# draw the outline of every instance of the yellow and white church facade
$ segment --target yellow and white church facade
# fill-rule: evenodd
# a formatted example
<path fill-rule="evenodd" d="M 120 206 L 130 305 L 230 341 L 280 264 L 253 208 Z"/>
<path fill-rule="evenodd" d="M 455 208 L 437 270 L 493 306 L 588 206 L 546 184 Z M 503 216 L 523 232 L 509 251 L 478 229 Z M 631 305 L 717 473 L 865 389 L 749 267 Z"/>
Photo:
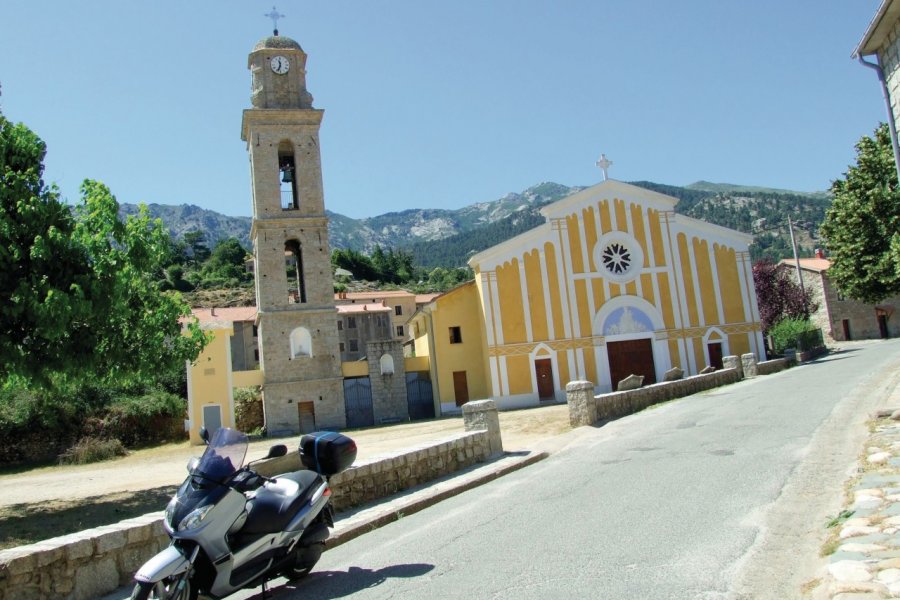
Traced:
<path fill-rule="evenodd" d="M 437 394 L 445 411 L 471 393 L 458 389 L 460 381 L 494 399 L 502 409 L 533 405 L 543 400 L 565 400 L 565 385 L 572 380 L 591 380 L 597 393 L 609 392 L 629 374 L 644 375 L 644 385 L 662 381 L 667 370 L 677 366 L 690 376 L 710 365 L 721 368 L 723 356 L 751 353 L 764 360 L 763 343 L 749 252 L 752 236 L 675 213 L 676 198 L 621 182 L 608 179 L 540 209 L 546 223 L 473 256 L 469 261 L 476 281 L 456 295 L 471 301 L 449 303 L 444 311 L 439 297 L 416 326 L 416 353 L 432 354 L 432 379 L 438 381 Z M 440 349 L 452 343 L 455 336 L 470 349 L 457 348 L 455 363 L 447 364 Z M 469 323 L 468 333 L 453 325 L 456 321 Z M 429 344 L 423 338 L 426 334 L 435 337 Z"/>

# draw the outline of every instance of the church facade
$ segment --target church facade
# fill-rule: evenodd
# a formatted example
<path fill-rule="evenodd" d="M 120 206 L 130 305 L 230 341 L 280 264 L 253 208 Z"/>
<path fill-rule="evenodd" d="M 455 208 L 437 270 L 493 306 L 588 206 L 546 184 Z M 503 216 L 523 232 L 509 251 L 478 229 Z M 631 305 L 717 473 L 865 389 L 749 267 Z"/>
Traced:
<path fill-rule="evenodd" d="M 628 374 L 644 375 L 644 385 L 662 381 L 665 371 L 678 366 L 691 376 L 709 365 L 721 367 L 722 356 L 749 353 L 764 358 L 763 342 L 749 254 L 752 236 L 674 213 L 675 198 L 613 180 L 608 180 L 542 208 L 545 224 L 473 256 L 469 262 L 475 273 L 482 344 L 487 393 L 503 407 L 528 406 L 544 400 L 564 400 L 566 383 L 573 380 L 590 380 L 598 393 L 612 391 Z M 431 359 L 440 366 L 441 356 Z"/>

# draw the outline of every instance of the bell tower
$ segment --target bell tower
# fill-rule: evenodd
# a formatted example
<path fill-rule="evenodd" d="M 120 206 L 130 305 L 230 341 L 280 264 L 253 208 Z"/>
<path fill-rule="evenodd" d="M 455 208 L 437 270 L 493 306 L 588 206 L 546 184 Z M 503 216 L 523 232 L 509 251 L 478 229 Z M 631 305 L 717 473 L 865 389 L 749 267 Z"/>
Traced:
<path fill-rule="evenodd" d="M 328 237 L 328 221 L 325 212 L 319 145 L 319 128 L 324 112 L 312 107 L 313 98 L 306 88 L 306 54 L 295 40 L 279 35 L 276 28 L 275 35 L 262 39 L 249 55 L 248 66 L 251 72 L 251 108 L 243 111 L 241 139 L 246 142 L 250 161 L 253 214 L 251 234 L 255 266 L 260 366 L 264 374 L 263 397 L 266 428 L 270 434 L 301 432 L 301 414 L 304 428 L 344 428 L 346 420 Z"/>

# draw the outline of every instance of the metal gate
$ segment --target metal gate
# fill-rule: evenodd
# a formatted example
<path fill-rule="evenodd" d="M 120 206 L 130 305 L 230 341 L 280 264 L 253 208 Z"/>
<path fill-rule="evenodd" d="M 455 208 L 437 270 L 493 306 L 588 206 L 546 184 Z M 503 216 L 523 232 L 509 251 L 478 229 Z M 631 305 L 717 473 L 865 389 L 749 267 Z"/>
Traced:
<path fill-rule="evenodd" d="M 370 379 L 366 377 L 356 377 L 343 379 L 347 428 L 353 428 L 368 427 L 374 425 L 374 415 Z"/>
<path fill-rule="evenodd" d="M 434 403 L 432 385 L 428 372 L 406 372 L 406 381 L 409 416 L 411 420 L 429 419 L 435 417 Z"/>

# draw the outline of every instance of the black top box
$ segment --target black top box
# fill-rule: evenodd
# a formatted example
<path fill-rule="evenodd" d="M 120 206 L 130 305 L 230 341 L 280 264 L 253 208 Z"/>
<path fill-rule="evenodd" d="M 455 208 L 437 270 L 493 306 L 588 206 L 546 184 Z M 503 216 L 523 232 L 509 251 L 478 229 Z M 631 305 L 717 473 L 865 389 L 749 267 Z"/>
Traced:
<path fill-rule="evenodd" d="M 347 469 L 353 462 L 357 455 L 357 444 L 350 438 L 337 432 L 313 432 L 302 436 L 300 442 L 300 455 L 303 465 L 307 468 L 326 476 L 334 475 Z"/>

